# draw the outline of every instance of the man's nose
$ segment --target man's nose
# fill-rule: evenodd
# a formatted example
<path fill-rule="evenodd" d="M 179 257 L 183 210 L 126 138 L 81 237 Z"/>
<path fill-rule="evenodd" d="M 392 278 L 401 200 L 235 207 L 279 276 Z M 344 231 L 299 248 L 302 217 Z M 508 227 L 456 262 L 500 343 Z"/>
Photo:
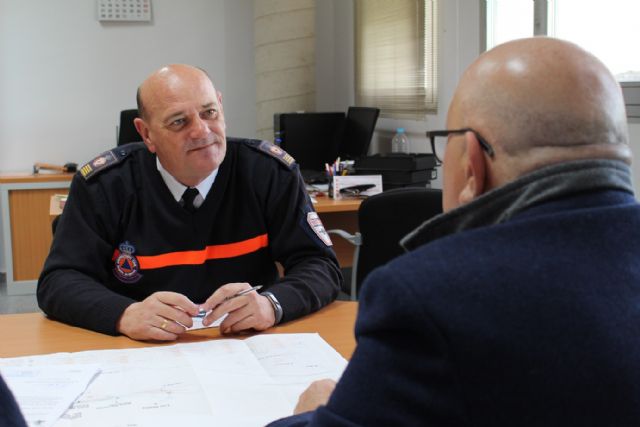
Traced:
<path fill-rule="evenodd" d="M 198 116 L 192 123 L 190 131 L 190 137 L 193 139 L 203 139 L 207 137 L 211 132 L 210 128 L 208 126 L 207 122 Z"/>

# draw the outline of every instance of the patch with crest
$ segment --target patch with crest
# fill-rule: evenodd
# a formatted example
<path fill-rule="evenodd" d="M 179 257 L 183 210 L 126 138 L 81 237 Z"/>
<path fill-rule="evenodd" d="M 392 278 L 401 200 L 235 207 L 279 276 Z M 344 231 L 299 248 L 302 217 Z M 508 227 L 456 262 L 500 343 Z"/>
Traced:
<path fill-rule="evenodd" d="M 144 144 L 141 142 L 137 143 L 130 143 L 102 153 L 79 168 L 79 172 L 84 179 L 88 180 L 100 172 L 109 168 L 121 162 L 131 153 L 136 150 L 144 148 Z"/>
<path fill-rule="evenodd" d="M 116 253 L 113 272 L 116 278 L 122 282 L 127 283 L 135 283 L 142 278 L 142 274 L 139 273 L 140 267 L 137 258 L 133 255 L 135 252 L 135 247 L 127 241 L 125 241 L 119 245 L 119 249 Z"/>
<path fill-rule="evenodd" d="M 321 220 L 318 215 L 316 211 L 312 211 L 307 213 L 307 222 L 313 231 L 322 242 L 327 246 L 333 246 L 333 244 L 328 233 L 326 231 L 323 225 Z"/>
<path fill-rule="evenodd" d="M 277 159 L 286 166 L 291 169 L 295 163 L 295 159 L 289 154 L 281 148 L 275 145 L 268 141 L 265 140 L 260 142 L 258 149 L 263 152 Z"/>

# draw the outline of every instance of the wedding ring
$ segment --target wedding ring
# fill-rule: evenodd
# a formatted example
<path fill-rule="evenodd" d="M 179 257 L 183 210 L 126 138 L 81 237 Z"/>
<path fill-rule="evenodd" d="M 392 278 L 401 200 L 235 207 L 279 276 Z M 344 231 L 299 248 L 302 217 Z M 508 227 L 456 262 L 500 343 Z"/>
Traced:
<path fill-rule="evenodd" d="M 166 319 L 163 319 L 163 321 L 160 327 L 161 329 L 165 330 L 166 327 L 168 323 Z"/>

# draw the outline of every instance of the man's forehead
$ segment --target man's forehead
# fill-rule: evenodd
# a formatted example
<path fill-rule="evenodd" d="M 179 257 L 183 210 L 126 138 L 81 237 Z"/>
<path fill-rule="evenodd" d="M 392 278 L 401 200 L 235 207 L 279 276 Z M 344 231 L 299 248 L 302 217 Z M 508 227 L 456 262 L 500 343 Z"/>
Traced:
<path fill-rule="evenodd" d="M 201 82 L 201 83 L 192 82 L 192 84 L 161 84 L 148 87 L 147 96 L 144 101 L 148 106 L 149 112 L 159 113 L 164 117 L 195 109 L 199 110 L 203 108 L 211 107 L 218 108 L 218 101 L 216 91 L 210 83 Z"/>

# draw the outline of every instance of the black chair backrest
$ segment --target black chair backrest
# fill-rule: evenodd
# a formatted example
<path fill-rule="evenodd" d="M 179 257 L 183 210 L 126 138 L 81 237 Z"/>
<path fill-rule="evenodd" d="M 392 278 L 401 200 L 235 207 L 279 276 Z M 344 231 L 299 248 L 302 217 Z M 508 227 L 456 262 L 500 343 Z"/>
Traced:
<path fill-rule="evenodd" d="M 134 119 L 138 117 L 138 109 L 129 109 L 127 110 L 122 110 L 120 114 L 120 123 L 119 128 L 117 145 L 119 146 L 127 143 L 134 142 L 141 142 L 142 138 L 136 129 L 134 123 Z"/>
<path fill-rule="evenodd" d="M 370 197 L 362 202 L 358 212 L 359 230 L 362 236 L 362 240 L 357 267 L 357 290 L 370 271 L 400 255 L 406 253 L 399 243 L 402 238 L 425 221 L 442 212 L 442 190 L 413 187 L 406 187 L 386 191 Z"/>
<path fill-rule="evenodd" d="M 60 217 L 60 215 L 56 215 L 53 219 L 51 224 L 52 234 L 53 235 L 55 235 L 55 230 L 56 232 L 57 227 Z"/>

